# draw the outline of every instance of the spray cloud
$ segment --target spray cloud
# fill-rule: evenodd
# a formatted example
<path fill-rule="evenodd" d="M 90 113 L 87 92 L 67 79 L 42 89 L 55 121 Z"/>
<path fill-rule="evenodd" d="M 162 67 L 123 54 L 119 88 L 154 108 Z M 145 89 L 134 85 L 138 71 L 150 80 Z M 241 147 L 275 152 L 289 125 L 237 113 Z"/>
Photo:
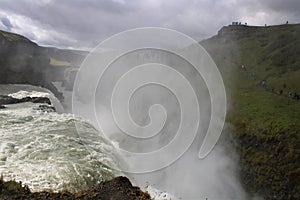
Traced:
<path fill-rule="evenodd" d="M 207 197 L 211 199 L 245 199 L 246 196 L 235 174 L 235 164 L 220 145 L 215 146 L 223 129 L 226 112 L 226 94 L 221 76 L 214 62 L 200 45 L 190 38 L 180 33 L 171 30 L 155 28 L 146 28 L 127 31 L 114 36 L 100 44 L 85 60 L 80 69 L 74 85 L 73 102 L 73 112 L 90 120 L 103 134 L 117 145 L 117 153 L 125 160 L 125 164 L 121 164 L 120 169 L 134 179 L 136 183 L 141 185 L 147 182 L 185 199 L 199 199 Z"/>

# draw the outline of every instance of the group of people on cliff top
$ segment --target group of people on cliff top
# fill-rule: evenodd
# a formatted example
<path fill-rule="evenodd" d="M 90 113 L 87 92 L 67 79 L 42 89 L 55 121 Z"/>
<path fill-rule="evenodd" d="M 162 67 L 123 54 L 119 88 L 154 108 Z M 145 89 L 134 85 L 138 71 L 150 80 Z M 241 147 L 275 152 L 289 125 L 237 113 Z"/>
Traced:
<path fill-rule="evenodd" d="M 247 26 L 249 24 L 246 22 L 243 24 L 242 22 L 238 22 L 234 21 L 234 23 L 233 21 L 231 25 L 243 25 Z M 289 23 L 287 20 L 285 24 L 289 24 Z M 268 24 L 263 25 L 266 27 L 267 25 Z"/>

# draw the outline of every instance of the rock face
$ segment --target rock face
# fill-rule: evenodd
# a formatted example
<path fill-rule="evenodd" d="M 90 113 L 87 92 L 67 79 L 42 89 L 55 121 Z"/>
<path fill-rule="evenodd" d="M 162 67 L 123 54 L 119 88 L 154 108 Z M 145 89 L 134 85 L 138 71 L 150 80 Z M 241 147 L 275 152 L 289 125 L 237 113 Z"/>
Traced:
<path fill-rule="evenodd" d="M 51 82 L 57 81 L 64 82 L 66 81 L 65 72 L 70 69 L 78 67 L 88 52 L 63 50 L 52 48 L 41 47 L 24 37 L 19 35 L 3 31 L 0 31 L 0 84 L 27 84 L 39 86 L 49 89 L 59 100 L 63 99 L 62 95 Z"/>
<path fill-rule="evenodd" d="M 56 112 L 55 106 L 54 108 L 49 98 L 47 97 L 32 97 L 16 98 L 9 96 L 4 95 L 0 95 L 0 109 L 4 109 L 7 107 L 3 105 L 22 103 L 27 102 L 38 103 L 47 104 L 49 105 L 39 105 L 38 107 L 34 108 L 34 110 L 46 112 Z"/>
<path fill-rule="evenodd" d="M 142 191 L 137 187 L 132 186 L 131 182 L 125 177 L 117 177 L 109 181 L 102 182 L 94 187 L 87 190 L 76 193 L 70 193 L 66 191 L 60 192 L 58 193 L 46 192 L 31 193 L 29 188 L 26 186 L 23 187 L 21 183 L 19 183 L 12 181 L 5 182 L 0 178 L 0 199 L 49 199 L 56 200 L 60 199 L 65 200 L 71 200 L 75 199 L 78 200 L 90 199 L 109 200 L 152 200 L 149 194 Z"/>
<path fill-rule="evenodd" d="M 220 38 L 225 38 L 228 40 L 236 40 L 247 37 L 251 36 L 253 33 L 261 31 L 261 28 L 259 27 L 254 26 L 238 25 L 239 26 L 234 25 L 224 26 L 221 30 L 218 31 L 218 35 L 216 35 Z"/>

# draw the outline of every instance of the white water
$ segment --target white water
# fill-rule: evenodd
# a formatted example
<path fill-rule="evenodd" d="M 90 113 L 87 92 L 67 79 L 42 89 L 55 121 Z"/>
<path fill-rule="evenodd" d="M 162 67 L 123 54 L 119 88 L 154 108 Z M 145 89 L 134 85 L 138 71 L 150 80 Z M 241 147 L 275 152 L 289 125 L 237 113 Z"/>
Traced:
<path fill-rule="evenodd" d="M 20 181 L 29 186 L 32 191 L 38 191 L 48 189 L 55 191 L 66 189 L 73 191 L 81 190 L 93 185 L 103 180 L 109 179 L 119 174 L 110 167 L 117 168 L 118 158 L 113 152 L 113 146 L 106 140 L 92 126 L 81 119 L 77 118 L 71 114 L 59 114 L 55 112 L 45 112 L 34 109 L 41 104 L 21 103 L 17 104 L 7 105 L 5 109 L 0 110 L 0 172 L 4 177 L 5 180 L 13 180 Z M 43 96 L 50 97 L 51 100 L 56 99 L 40 87 L 36 92 L 37 87 L 15 85 L 6 86 L 2 85 L 0 88 L 1 94 L 10 94 L 10 96 L 17 98 L 22 98 L 26 96 L 37 97 Z M 78 136 L 76 126 L 86 133 L 84 140 Z"/>
<path fill-rule="evenodd" d="M 11 180 L 22 181 L 23 185 L 28 185 L 31 191 L 40 191 L 44 190 L 59 191 L 63 190 L 76 191 L 84 189 L 94 185 L 100 182 L 121 174 L 118 171 L 112 170 L 118 167 L 119 158 L 113 154 L 113 148 L 116 144 L 112 145 L 101 136 L 95 138 L 98 132 L 89 124 L 83 120 L 70 114 L 59 114 L 55 112 L 45 112 L 34 109 L 42 104 L 24 103 L 16 104 L 6 105 L 6 109 L 0 110 L 0 174 L 2 174 L 5 180 Z M 61 106 L 58 100 L 48 90 L 34 86 L 22 85 L 0 85 L 0 94 L 10 96 L 14 98 L 21 99 L 27 97 L 46 97 L 50 99 L 55 108 L 61 110 Z M 173 197 L 150 186 L 144 189 L 156 200 L 177 200 Z M 85 131 L 86 135 L 85 139 L 79 137 L 76 130 L 76 126 Z"/>
<path fill-rule="evenodd" d="M 151 197 L 155 198 L 155 200 L 179 200 L 178 198 L 166 192 L 162 191 L 161 191 L 157 189 L 152 186 L 146 186 L 145 191 L 147 191 Z"/>
<path fill-rule="evenodd" d="M 15 93 L 8 94 L 8 96 L 18 99 L 21 99 L 27 97 L 32 97 L 30 98 L 37 97 L 48 97 L 49 99 L 50 95 L 51 94 L 43 92 L 31 91 L 26 91 L 20 90 L 22 91 L 19 91 Z"/>

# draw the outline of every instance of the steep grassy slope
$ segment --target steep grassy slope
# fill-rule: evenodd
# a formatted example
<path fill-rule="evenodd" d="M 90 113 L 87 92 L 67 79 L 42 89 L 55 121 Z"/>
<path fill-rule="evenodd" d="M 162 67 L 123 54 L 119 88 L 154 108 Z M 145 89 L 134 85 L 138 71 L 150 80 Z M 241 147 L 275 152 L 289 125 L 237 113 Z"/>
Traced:
<path fill-rule="evenodd" d="M 300 92 L 300 25 L 284 25 L 265 27 L 231 26 L 223 27 L 216 36 L 200 43 L 208 50 L 220 69 L 224 79 L 229 96 L 230 111 L 226 120 L 234 125 L 231 135 L 241 156 L 242 172 L 243 181 L 249 190 L 254 193 L 259 193 L 267 199 L 300 199 L 300 156 L 300 102 L 289 96 L 289 92 Z M 261 87 L 261 80 L 267 80 L 267 88 Z M 247 70 L 240 69 L 243 64 Z M 282 89 L 283 95 L 277 94 Z M 271 93 L 271 87 L 276 89 Z"/>

